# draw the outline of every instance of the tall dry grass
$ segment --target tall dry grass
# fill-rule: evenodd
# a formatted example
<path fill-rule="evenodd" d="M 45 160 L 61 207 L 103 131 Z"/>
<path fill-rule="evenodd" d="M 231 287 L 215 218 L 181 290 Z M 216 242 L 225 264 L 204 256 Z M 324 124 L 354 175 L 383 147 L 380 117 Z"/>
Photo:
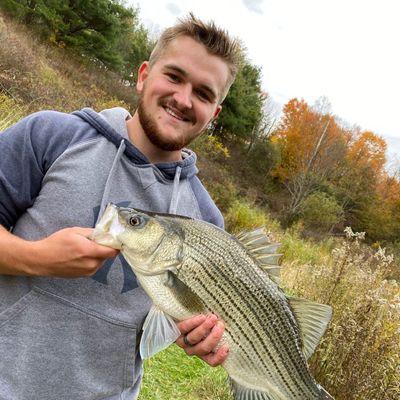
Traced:
<path fill-rule="evenodd" d="M 393 257 L 380 248 L 376 252 L 362 245 L 363 234 L 352 232 L 350 228 L 346 228 L 346 239 L 332 251 L 332 259 L 325 264 L 299 264 L 292 262 L 283 267 L 283 282 L 291 291 L 303 297 L 330 304 L 334 309 L 333 319 L 319 347 L 310 362 L 311 369 L 315 378 L 333 394 L 337 400 L 396 400 L 400 398 L 400 287 L 396 281 L 387 279 L 393 267 Z"/>
<path fill-rule="evenodd" d="M 23 117 L 27 114 L 26 110 L 24 106 L 19 104 L 13 99 L 5 95 L 0 92 L 0 132 L 4 130 L 9 126 L 13 124 Z"/>
<path fill-rule="evenodd" d="M 98 111 L 102 109 L 114 106 L 122 106 L 132 111 L 136 103 L 135 89 L 127 86 L 112 73 L 87 62 L 83 65 L 83 60 L 64 50 L 42 42 L 26 27 L 16 23 L 0 13 L 0 92 L 12 99 L 18 104 L 23 104 L 28 113 L 45 109 L 52 109 L 60 111 L 70 112 L 85 107 L 91 107 Z"/>

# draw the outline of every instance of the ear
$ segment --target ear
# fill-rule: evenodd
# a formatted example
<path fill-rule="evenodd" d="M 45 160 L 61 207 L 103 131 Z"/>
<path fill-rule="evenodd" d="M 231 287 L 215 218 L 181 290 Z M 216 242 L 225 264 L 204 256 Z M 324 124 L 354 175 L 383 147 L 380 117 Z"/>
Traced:
<path fill-rule="evenodd" d="M 144 61 L 140 66 L 138 72 L 138 76 L 136 86 L 137 91 L 140 93 L 143 89 L 144 82 L 148 76 L 150 68 L 148 61 Z"/>
<path fill-rule="evenodd" d="M 220 105 L 218 105 L 215 111 L 212 119 L 214 120 L 217 119 L 217 118 L 220 113 L 222 109 L 222 106 Z"/>

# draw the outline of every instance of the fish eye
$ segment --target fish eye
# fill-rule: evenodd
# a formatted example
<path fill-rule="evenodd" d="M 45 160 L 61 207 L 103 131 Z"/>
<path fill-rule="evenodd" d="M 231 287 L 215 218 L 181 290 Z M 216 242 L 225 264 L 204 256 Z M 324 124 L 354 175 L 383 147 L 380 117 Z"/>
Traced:
<path fill-rule="evenodd" d="M 128 221 L 131 226 L 139 226 L 141 224 L 142 220 L 140 216 L 136 215 L 132 216 L 131 216 Z"/>

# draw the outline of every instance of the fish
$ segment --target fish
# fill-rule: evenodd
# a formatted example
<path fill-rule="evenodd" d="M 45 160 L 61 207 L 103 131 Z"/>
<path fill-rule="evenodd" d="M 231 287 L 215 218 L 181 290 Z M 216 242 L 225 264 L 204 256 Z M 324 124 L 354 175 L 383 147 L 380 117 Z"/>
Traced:
<path fill-rule="evenodd" d="M 230 350 L 229 355 L 222 365 L 228 373 L 232 393 L 235 400 L 322 400 L 334 398 L 311 376 L 307 362 L 327 328 L 332 314 L 331 306 L 285 294 L 279 285 L 280 260 L 281 254 L 277 252 L 280 245 L 271 241 L 262 228 L 234 235 L 207 222 L 183 216 L 150 212 L 108 204 L 90 238 L 98 243 L 119 249 L 134 272 L 140 285 L 152 300 L 153 305 L 144 323 L 140 347 L 141 358 L 149 358 L 172 343 L 181 335 L 175 323 L 199 314 L 214 313 L 225 323 L 225 329 L 220 343 L 228 343 Z"/>

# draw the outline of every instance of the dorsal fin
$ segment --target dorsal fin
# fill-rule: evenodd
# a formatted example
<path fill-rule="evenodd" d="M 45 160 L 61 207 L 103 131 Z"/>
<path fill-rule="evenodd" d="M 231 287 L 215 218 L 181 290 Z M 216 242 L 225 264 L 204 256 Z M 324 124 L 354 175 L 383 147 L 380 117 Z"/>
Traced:
<path fill-rule="evenodd" d="M 307 359 L 312 355 L 327 327 L 332 315 L 332 308 L 328 305 L 321 304 L 300 298 L 287 296 L 289 302 L 291 306 L 299 326 L 300 331 L 303 343 L 303 351 Z"/>
<path fill-rule="evenodd" d="M 263 228 L 258 228 L 252 231 L 242 232 L 235 236 L 252 256 L 258 261 L 259 265 L 268 275 L 274 282 L 279 283 L 280 273 L 279 260 L 282 254 L 276 253 L 277 249 L 280 247 L 280 243 L 272 243 L 265 233 Z"/>

